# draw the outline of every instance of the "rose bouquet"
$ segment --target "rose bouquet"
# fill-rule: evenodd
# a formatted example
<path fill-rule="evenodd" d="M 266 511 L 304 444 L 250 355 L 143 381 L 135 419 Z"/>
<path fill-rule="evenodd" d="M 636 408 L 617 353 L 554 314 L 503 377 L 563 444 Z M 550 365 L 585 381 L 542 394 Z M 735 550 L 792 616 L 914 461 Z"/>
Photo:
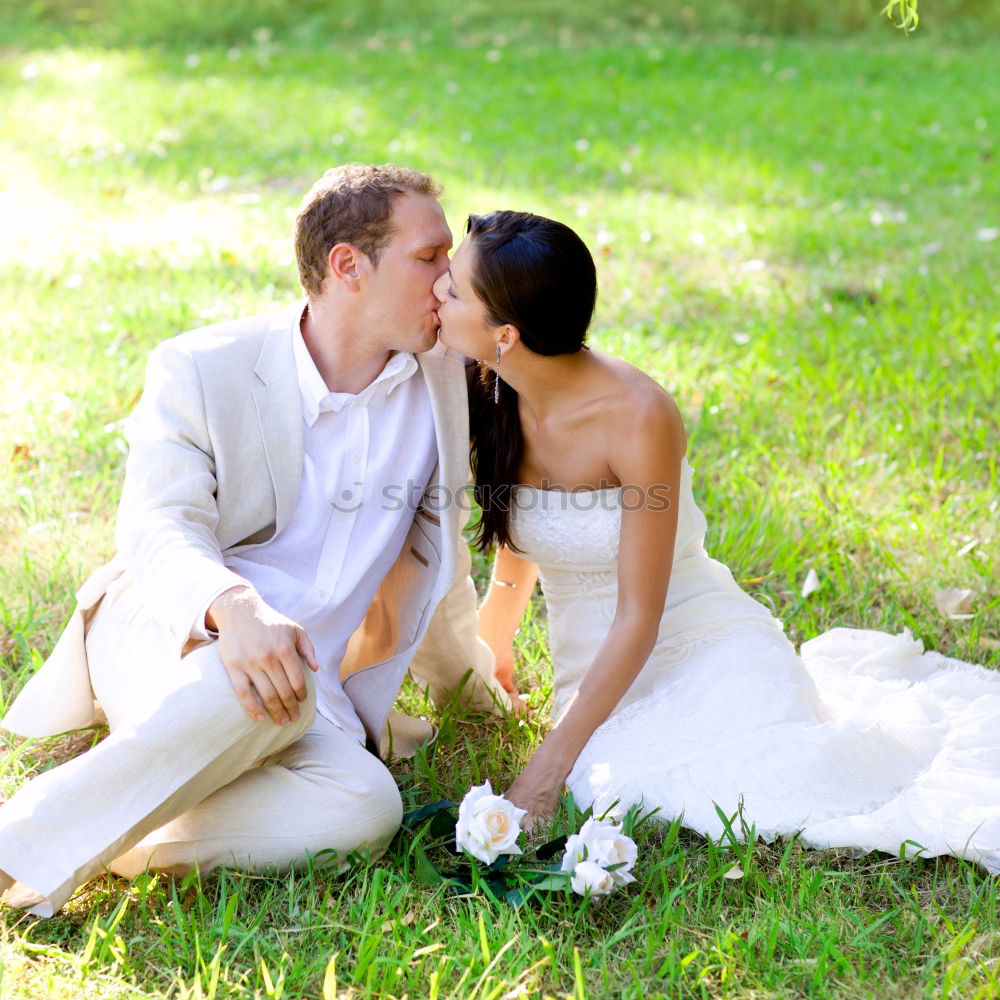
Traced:
<path fill-rule="evenodd" d="M 412 851 L 419 880 L 427 884 L 444 883 L 463 892 L 483 888 L 492 896 L 518 907 L 536 892 L 564 891 L 591 897 L 603 896 L 636 880 L 631 873 L 637 859 L 637 846 L 628 834 L 641 819 L 637 809 L 628 810 L 621 824 L 611 819 L 585 816 L 577 832 L 563 833 L 529 850 L 520 824 L 526 812 L 493 791 L 489 781 L 470 789 L 459 805 L 456 819 L 454 802 L 440 801 L 404 815 L 403 826 L 413 836 Z M 431 861 L 430 851 L 436 848 L 482 863 L 465 862 L 444 867 Z M 578 815 L 569 797 L 563 827 L 575 828 Z"/>

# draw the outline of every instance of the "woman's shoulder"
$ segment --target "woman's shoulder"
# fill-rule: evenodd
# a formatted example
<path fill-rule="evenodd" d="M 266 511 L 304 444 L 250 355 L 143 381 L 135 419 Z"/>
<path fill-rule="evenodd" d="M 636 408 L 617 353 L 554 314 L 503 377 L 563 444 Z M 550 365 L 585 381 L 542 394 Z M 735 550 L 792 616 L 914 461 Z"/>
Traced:
<path fill-rule="evenodd" d="M 594 351 L 595 357 L 605 370 L 608 378 L 608 408 L 619 417 L 633 425 L 637 423 L 647 426 L 651 423 L 682 427 L 682 420 L 678 406 L 670 393 L 645 371 L 622 359 Z"/>

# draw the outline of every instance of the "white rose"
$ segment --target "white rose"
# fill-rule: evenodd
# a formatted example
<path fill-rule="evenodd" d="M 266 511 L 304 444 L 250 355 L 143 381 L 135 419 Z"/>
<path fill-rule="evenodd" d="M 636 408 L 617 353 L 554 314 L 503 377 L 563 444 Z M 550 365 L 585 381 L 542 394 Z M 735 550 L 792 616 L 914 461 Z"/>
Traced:
<path fill-rule="evenodd" d="M 565 871 L 574 871 L 579 863 L 585 860 L 593 862 L 604 868 L 619 866 L 609 873 L 617 885 L 625 885 L 635 880 L 629 873 L 637 859 L 637 847 L 633 840 L 622 833 L 616 823 L 590 818 L 584 823 L 579 833 L 568 838 L 561 868 Z"/>
<path fill-rule="evenodd" d="M 595 862 L 586 860 L 580 862 L 576 865 L 570 880 L 572 890 L 583 896 L 588 890 L 591 896 L 599 896 L 609 894 L 615 887 L 615 881 L 611 874 Z"/>
<path fill-rule="evenodd" d="M 520 831 L 520 821 L 527 811 L 516 807 L 504 797 L 493 794 L 490 782 L 486 781 L 483 785 L 472 787 L 461 801 L 456 829 L 456 847 L 488 864 L 492 863 L 501 854 L 522 854 L 516 842 Z"/>

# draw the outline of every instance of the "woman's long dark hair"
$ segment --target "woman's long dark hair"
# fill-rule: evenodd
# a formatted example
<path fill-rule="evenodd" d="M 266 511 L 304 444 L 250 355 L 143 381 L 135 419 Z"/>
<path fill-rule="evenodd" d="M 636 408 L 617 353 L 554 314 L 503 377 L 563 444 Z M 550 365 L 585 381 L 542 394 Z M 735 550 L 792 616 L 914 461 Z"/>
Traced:
<path fill-rule="evenodd" d="M 469 216 L 467 230 L 473 251 L 471 273 L 472 290 L 484 306 L 491 325 L 510 324 L 519 330 L 521 343 L 533 353 L 548 356 L 573 353 L 583 348 L 596 301 L 596 271 L 592 255 L 578 235 L 562 223 L 525 212 L 499 211 L 483 216 Z M 475 541 L 481 551 L 500 543 L 516 550 L 510 536 L 510 507 L 512 487 L 517 484 L 524 445 L 516 392 L 500 378 L 498 402 L 494 403 L 494 377 L 488 365 L 470 360 L 467 364 L 475 498 L 482 510 Z"/>

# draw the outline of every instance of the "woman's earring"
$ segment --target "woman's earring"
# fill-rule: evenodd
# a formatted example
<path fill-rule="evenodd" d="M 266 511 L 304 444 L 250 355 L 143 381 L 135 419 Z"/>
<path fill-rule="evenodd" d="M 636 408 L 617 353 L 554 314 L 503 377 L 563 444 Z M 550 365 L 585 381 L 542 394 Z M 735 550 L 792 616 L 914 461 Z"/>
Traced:
<path fill-rule="evenodd" d="M 496 347 L 496 361 L 497 369 L 495 375 L 495 381 L 493 397 L 494 404 L 499 404 L 500 386 L 500 381 L 499 370 L 501 359 L 501 349 L 498 343 Z"/>

